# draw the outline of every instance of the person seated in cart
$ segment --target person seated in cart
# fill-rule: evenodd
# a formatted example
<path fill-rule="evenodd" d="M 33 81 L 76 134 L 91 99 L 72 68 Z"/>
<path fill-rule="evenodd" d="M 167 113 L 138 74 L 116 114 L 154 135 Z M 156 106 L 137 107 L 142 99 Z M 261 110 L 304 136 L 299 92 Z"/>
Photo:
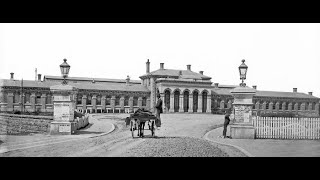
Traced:
<path fill-rule="evenodd" d="M 157 117 L 156 122 L 157 129 L 159 129 L 160 126 L 161 128 L 161 122 L 160 113 L 163 113 L 162 105 L 162 101 L 160 97 L 160 95 L 158 92 L 157 96 L 158 100 L 156 106 L 155 105 L 156 113 L 156 119 Z"/>

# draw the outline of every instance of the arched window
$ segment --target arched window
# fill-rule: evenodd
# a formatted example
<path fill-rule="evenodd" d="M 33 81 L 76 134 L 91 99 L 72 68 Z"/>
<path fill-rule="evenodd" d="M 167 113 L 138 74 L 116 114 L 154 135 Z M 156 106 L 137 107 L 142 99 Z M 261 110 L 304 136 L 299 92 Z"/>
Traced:
<path fill-rule="evenodd" d="M 282 110 L 282 102 L 280 101 L 278 105 L 279 110 Z"/>
<path fill-rule="evenodd" d="M 19 103 L 20 101 L 20 93 L 15 93 L 14 96 L 14 101 L 12 102 L 16 103 Z"/>
<path fill-rule="evenodd" d="M 165 90 L 165 100 L 164 98 L 165 103 L 164 101 L 165 107 L 167 107 L 169 110 L 170 108 L 170 91 L 169 90 Z"/>
<path fill-rule="evenodd" d="M 120 104 L 120 96 L 116 96 L 115 99 L 115 106 L 119 106 Z"/>
<path fill-rule="evenodd" d="M 111 105 L 111 96 L 109 95 L 107 96 L 106 97 L 106 102 L 105 100 L 106 104 L 107 105 Z"/>
<path fill-rule="evenodd" d="M 253 104 L 252 109 L 256 109 L 256 101 L 253 101 Z"/>
<path fill-rule="evenodd" d="M 259 109 L 263 109 L 263 103 L 260 103 L 259 105 Z"/>
<path fill-rule="evenodd" d="M 228 102 L 227 104 L 228 100 L 226 98 L 224 106 L 225 109 L 228 108 Z"/>
<path fill-rule="evenodd" d="M 25 103 L 30 103 L 30 93 L 26 93 L 25 96 Z"/>
<path fill-rule="evenodd" d="M 270 109 L 269 108 L 269 102 L 266 102 L 266 110 Z"/>
<path fill-rule="evenodd" d="M 193 112 L 197 112 L 198 108 L 198 93 L 199 92 L 195 91 L 193 93 Z"/>
<path fill-rule="evenodd" d="M 52 95 L 51 94 L 47 94 L 46 99 L 46 104 L 52 104 Z"/>
<path fill-rule="evenodd" d="M 40 93 L 36 95 L 36 104 L 41 104 L 41 94 Z"/>
<path fill-rule="evenodd" d="M 82 95 L 77 95 L 77 104 L 82 104 Z"/>
<path fill-rule="evenodd" d="M 183 94 L 183 106 L 184 112 L 188 112 L 189 108 L 189 91 L 185 91 Z"/>
<path fill-rule="evenodd" d="M 143 97 L 142 100 L 142 106 L 146 106 L 146 102 L 147 98 L 145 97 Z"/>
<path fill-rule="evenodd" d="M 203 92 L 202 93 L 202 112 L 206 112 L 207 108 L 207 97 L 208 93 L 205 91 Z M 227 104 L 226 105 L 227 107 Z"/>
<path fill-rule="evenodd" d="M 92 97 L 93 96 L 89 95 L 87 97 L 87 103 L 85 104 L 90 105 L 91 105 Z"/>
<path fill-rule="evenodd" d="M 98 95 L 96 97 L 96 105 L 101 105 L 101 97 L 102 96 Z"/>
<path fill-rule="evenodd" d="M 124 99 L 124 106 L 129 106 L 129 96 L 125 96 Z"/>
<path fill-rule="evenodd" d="M 174 92 L 174 112 L 179 112 L 179 109 L 180 105 L 179 107 L 180 103 L 179 105 L 180 96 L 180 92 L 178 90 Z"/>
<path fill-rule="evenodd" d="M 138 106 L 138 97 L 134 96 L 136 97 L 133 97 L 133 106 Z"/>

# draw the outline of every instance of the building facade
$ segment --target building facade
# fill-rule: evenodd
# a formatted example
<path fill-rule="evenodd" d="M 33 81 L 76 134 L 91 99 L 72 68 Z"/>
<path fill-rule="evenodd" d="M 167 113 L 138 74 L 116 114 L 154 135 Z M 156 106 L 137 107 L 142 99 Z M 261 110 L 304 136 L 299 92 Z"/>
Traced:
<path fill-rule="evenodd" d="M 132 112 L 139 108 L 144 108 L 153 111 L 157 100 L 157 92 L 163 100 L 164 113 L 216 113 L 232 107 L 233 97 L 229 91 L 238 86 L 232 85 L 219 85 L 219 83 L 212 83 L 211 77 L 204 75 L 204 71 L 195 72 L 191 70 L 191 65 L 187 65 L 186 69 L 182 70 L 170 69 L 164 68 L 164 63 L 160 63 L 160 68 L 154 71 L 150 71 L 150 61 L 146 61 L 146 72 L 140 78 L 140 80 L 130 80 L 129 76 L 125 79 L 116 79 L 73 77 L 67 77 L 68 83 L 78 89 L 76 108 L 81 112 L 102 113 L 127 113 Z M 10 79 L 0 79 L 0 112 L 12 111 L 45 112 L 53 112 L 52 95 L 50 91 L 50 86 L 56 85 L 62 83 L 62 76 L 44 76 L 42 81 L 40 73 L 37 80 L 16 80 L 13 73 L 11 73 Z M 293 88 L 292 92 L 267 91 L 257 90 L 256 94 L 253 98 L 253 113 L 294 113 L 314 117 L 319 116 L 319 98 L 312 95 L 312 91 L 307 94 L 296 91 L 298 88 Z M 253 88 L 258 89 L 254 85 Z"/>

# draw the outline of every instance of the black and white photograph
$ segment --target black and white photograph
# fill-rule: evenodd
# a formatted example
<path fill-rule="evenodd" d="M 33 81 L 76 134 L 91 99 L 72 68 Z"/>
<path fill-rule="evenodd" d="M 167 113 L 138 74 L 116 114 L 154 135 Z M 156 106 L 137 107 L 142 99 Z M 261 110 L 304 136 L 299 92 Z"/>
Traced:
<path fill-rule="evenodd" d="M 0 157 L 196 157 L 320 157 L 320 23 L 184 23 L 139 23 L 105 23 L 0 23 Z"/>

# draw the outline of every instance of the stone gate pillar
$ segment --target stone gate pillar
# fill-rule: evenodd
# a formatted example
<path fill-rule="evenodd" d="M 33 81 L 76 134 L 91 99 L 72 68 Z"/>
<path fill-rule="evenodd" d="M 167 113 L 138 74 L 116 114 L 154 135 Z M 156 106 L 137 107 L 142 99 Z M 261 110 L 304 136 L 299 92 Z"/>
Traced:
<path fill-rule="evenodd" d="M 234 100 L 233 107 L 234 119 L 234 123 L 230 125 L 230 128 L 231 138 L 236 139 L 254 139 L 255 137 L 253 124 L 252 119 L 252 105 L 253 105 L 252 101 L 254 94 L 255 96 L 256 91 L 255 89 L 247 87 L 237 87 L 231 91 L 232 96 L 233 94 Z"/>
<path fill-rule="evenodd" d="M 76 123 L 74 120 L 74 113 L 76 106 L 77 89 L 76 88 L 69 85 L 57 85 L 49 87 L 51 92 L 52 92 L 53 96 L 54 118 L 52 123 L 51 121 L 50 130 L 50 134 L 55 135 L 59 134 L 60 135 L 70 135 L 75 133 L 76 129 Z"/>

